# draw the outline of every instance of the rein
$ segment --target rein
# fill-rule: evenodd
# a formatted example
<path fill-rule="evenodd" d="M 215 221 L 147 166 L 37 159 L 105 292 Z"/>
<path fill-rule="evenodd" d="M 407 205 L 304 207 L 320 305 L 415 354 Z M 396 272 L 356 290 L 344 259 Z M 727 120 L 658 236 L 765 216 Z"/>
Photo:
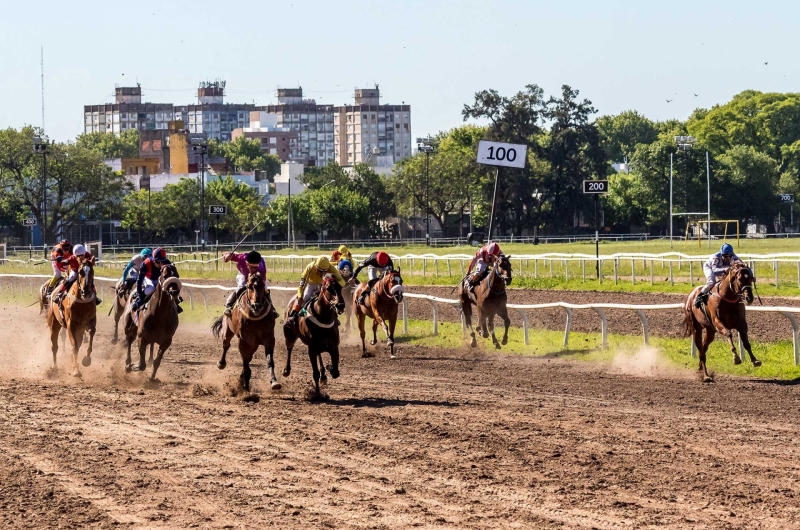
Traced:
<path fill-rule="evenodd" d="M 497 271 L 498 267 L 498 263 L 495 263 L 490 273 L 487 277 L 487 283 L 488 289 L 491 293 L 496 294 L 504 294 L 506 291 L 505 283 L 502 281 L 502 290 L 497 291 L 492 288 L 495 278 L 500 277 Z"/>
<path fill-rule="evenodd" d="M 730 277 L 734 269 L 730 268 L 724 279 L 717 283 L 715 287 L 716 293 L 722 300 L 728 303 L 735 304 L 744 303 L 743 296 L 745 286 L 737 294 L 733 289 L 733 283 Z M 730 299 L 722 295 L 721 289 L 724 282 L 727 282 L 727 290 L 733 291 L 736 297 L 735 299 Z"/>
<path fill-rule="evenodd" d="M 246 296 L 241 296 L 237 305 L 237 309 L 244 318 L 248 320 L 256 321 L 264 319 L 271 311 L 273 307 L 271 303 L 267 303 L 264 309 L 261 313 L 256 315 L 252 315 L 249 303 L 245 304 L 246 308 L 242 308 L 242 302 L 247 300 Z"/>

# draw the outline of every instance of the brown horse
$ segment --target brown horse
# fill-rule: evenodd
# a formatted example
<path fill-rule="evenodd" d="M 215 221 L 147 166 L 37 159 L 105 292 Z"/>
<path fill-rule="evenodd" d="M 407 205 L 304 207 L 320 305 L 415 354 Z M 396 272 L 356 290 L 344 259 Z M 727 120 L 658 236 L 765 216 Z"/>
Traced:
<path fill-rule="evenodd" d="M 492 340 L 496 349 L 500 349 L 500 345 L 507 345 L 510 319 L 508 315 L 506 287 L 512 283 L 512 269 L 510 261 L 510 256 L 500 255 L 487 276 L 474 289 L 474 294 L 469 292 L 467 278 L 459 285 L 459 295 L 463 315 L 471 335 L 471 347 L 476 347 L 477 343 L 472 324 L 472 304 L 477 307 L 479 328 L 484 339 L 491 334 Z M 504 334 L 501 343 L 496 339 L 494 328 L 494 322 L 495 316 L 500 316 L 505 326 Z"/>
<path fill-rule="evenodd" d="M 699 355 L 699 370 L 704 382 L 713 382 L 713 376 L 709 375 L 706 364 L 706 353 L 717 332 L 726 337 L 730 343 L 734 364 L 741 364 L 742 360 L 739 355 L 734 344 L 732 329 L 737 331 L 754 367 L 761 366 L 761 362 L 753 355 L 748 337 L 745 305 L 750 305 L 753 301 L 753 287 L 756 281 L 752 271 L 747 265 L 741 262 L 735 262 L 730 267 L 722 280 L 712 289 L 711 294 L 703 308 L 694 308 L 694 302 L 702 286 L 695 287 L 689 295 L 684 308 L 684 318 L 685 336 L 692 336 Z"/>
<path fill-rule="evenodd" d="M 359 304 L 358 301 L 363 291 L 369 287 L 367 283 L 360 284 L 353 294 L 352 298 L 362 343 L 362 357 L 368 357 L 372 355 L 367 352 L 365 341 L 365 320 L 367 316 L 373 319 L 372 331 L 374 336 L 370 343 L 374 346 L 377 342 L 376 330 L 380 324 L 387 336 L 387 343 L 390 348 L 390 358 L 395 359 L 394 342 L 394 333 L 397 320 L 398 308 L 403 299 L 404 288 L 399 268 L 388 273 L 376 283 L 370 293 L 365 299 L 365 305 Z"/>
<path fill-rule="evenodd" d="M 344 313 L 345 317 L 344 328 L 344 332 L 347 333 L 351 330 L 351 319 L 353 315 L 353 308 L 354 308 L 352 296 L 356 288 L 358 280 L 350 281 L 353 277 L 353 271 L 352 266 L 348 266 L 339 269 L 343 279 L 348 283 L 342 288 L 342 292 L 345 302 L 345 306 Z"/>
<path fill-rule="evenodd" d="M 320 396 L 319 382 L 327 380 L 322 356 L 322 352 L 328 352 L 331 360 L 328 370 L 334 379 L 339 378 L 339 346 L 340 338 L 338 326 L 338 316 L 344 311 L 345 303 L 341 288 L 333 276 L 329 274 L 324 277 L 320 292 L 313 302 L 305 307 L 295 319 L 293 325 L 284 324 L 283 330 L 287 349 L 287 357 L 283 375 L 287 378 L 291 372 L 291 353 L 298 338 L 307 346 L 316 388 L 316 395 Z M 294 304 L 295 296 L 288 302 L 287 313 Z"/>
<path fill-rule="evenodd" d="M 128 373 L 134 369 L 131 358 L 131 348 L 134 340 L 138 339 L 139 359 L 139 364 L 135 371 L 144 371 L 146 367 L 145 356 L 146 349 L 149 345 L 151 359 L 154 345 L 158 343 L 159 349 L 156 356 L 153 360 L 153 371 L 150 379 L 154 381 L 165 351 L 169 348 L 179 323 L 177 306 L 182 286 L 178 273 L 174 264 L 169 263 L 163 266 L 154 291 L 151 297 L 145 306 L 140 308 L 138 318 L 138 326 L 135 322 L 131 311 L 132 301 L 130 298 L 123 317 L 123 328 L 127 343 L 127 353 L 125 369 Z"/>
<path fill-rule="evenodd" d="M 40 300 L 40 304 L 48 305 L 47 322 L 50 330 L 53 359 L 53 371 L 57 370 L 58 337 L 61 330 L 65 329 L 72 347 L 72 370 L 69 374 L 76 377 L 82 377 L 78 365 L 78 353 L 83 341 L 85 333 L 89 333 L 88 349 L 86 355 L 82 360 L 83 367 L 91 366 L 91 355 L 96 327 L 96 307 L 94 285 L 94 271 L 95 259 L 91 258 L 78 258 L 79 266 L 77 273 L 77 280 L 65 294 L 60 308 L 58 303 L 52 303 L 52 298 L 49 304 Z"/>
<path fill-rule="evenodd" d="M 114 291 L 114 300 L 111 308 L 109 311 L 109 316 L 113 311 L 114 325 L 114 334 L 111 340 L 111 344 L 117 344 L 119 339 L 118 332 L 119 322 L 125 311 L 126 306 L 132 290 L 124 288 L 124 281 L 121 287 L 118 284 Z"/>
<path fill-rule="evenodd" d="M 220 370 L 226 369 L 226 355 L 234 335 L 238 337 L 238 348 L 242 358 L 243 366 L 240 381 L 243 388 L 249 392 L 251 375 L 250 363 L 254 354 L 260 346 L 264 347 L 270 374 L 270 385 L 273 390 L 279 390 L 282 386 L 277 380 L 274 369 L 275 327 L 275 314 L 266 294 L 266 288 L 264 279 L 259 272 L 249 274 L 245 293 L 236 302 L 231 319 L 224 315 L 216 319 L 211 326 L 215 338 L 219 338 L 224 327 L 223 349 L 222 356 L 217 365 Z"/>

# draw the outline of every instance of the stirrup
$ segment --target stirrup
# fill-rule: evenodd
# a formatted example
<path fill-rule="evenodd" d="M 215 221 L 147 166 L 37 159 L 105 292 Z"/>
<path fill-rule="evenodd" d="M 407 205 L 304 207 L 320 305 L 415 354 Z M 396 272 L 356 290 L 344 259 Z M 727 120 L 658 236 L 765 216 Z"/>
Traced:
<path fill-rule="evenodd" d="M 230 318 L 231 316 L 232 318 L 232 307 L 226 306 L 224 313 L 224 315 Z"/>

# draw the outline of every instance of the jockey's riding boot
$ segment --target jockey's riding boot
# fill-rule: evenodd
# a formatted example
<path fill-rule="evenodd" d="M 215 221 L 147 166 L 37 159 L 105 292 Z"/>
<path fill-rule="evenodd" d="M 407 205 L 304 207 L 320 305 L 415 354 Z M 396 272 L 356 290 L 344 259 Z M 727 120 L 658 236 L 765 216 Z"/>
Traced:
<path fill-rule="evenodd" d="M 182 307 L 180 306 L 179 302 L 176 302 L 176 310 L 178 314 L 180 314 L 184 311 Z"/>
<path fill-rule="evenodd" d="M 709 294 L 701 291 L 697 296 L 695 299 L 694 303 L 694 307 L 699 309 L 704 304 L 708 301 Z"/>
<path fill-rule="evenodd" d="M 226 308 L 224 314 L 229 317 L 232 317 L 232 310 L 234 305 L 246 288 L 247 287 L 239 287 L 234 291 L 230 294 L 226 302 Z"/>

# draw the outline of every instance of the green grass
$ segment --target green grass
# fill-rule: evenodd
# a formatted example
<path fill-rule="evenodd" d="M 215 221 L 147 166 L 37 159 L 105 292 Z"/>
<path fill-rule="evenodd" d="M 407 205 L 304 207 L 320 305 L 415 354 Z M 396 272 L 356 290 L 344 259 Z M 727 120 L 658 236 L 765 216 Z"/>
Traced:
<path fill-rule="evenodd" d="M 569 349 L 562 349 L 563 331 L 529 330 L 529 345 L 524 345 L 522 329 L 512 327 L 509 331 L 509 343 L 501 349 L 501 353 L 608 363 L 616 358 L 625 362 L 626 357 L 631 357 L 643 348 L 642 336 L 608 335 L 608 349 L 601 348 L 601 338 L 599 333 L 570 332 Z M 770 379 L 791 380 L 800 378 L 800 366 L 794 366 L 793 347 L 791 340 L 774 343 L 752 343 L 754 355 L 764 363 L 761 367 L 755 369 L 748 360 L 737 366 L 733 364 L 728 344 L 717 339 L 708 351 L 708 368 L 718 373 Z M 468 347 L 468 338 L 463 338 L 460 323 L 439 323 L 439 336 L 432 336 L 432 322 L 409 320 L 409 335 L 403 335 L 401 331 L 402 323 L 398 323 L 397 342 L 432 347 L 454 349 Z M 690 356 L 691 347 L 690 339 L 651 338 L 650 345 L 658 351 L 658 366 L 682 370 L 692 373 L 697 369 L 698 361 Z M 479 348 L 486 351 L 495 352 L 491 339 L 478 338 Z M 502 338 L 502 329 L 496 330 L 498 339 Z"/>
<path fill-rule="evenodd" d="M 703 283 L 701 261 L 674 263 L 671 268 L 668 262 L 622 259 L 617 262 L 615 279 L 615 263 L 610 260 L 604 261 L 602 269 L 603 281 L 598 282 L 593 261 L 533 260 L 520 260 L 513 256 L 550 253 L 577 253 L 594 254 L 594 245 L 590 243 L 533 244 L 503 244 L 504 251 L 511 256 L 514 275 L 513 287 L 540 289 L 575 290 L 591 290 L 615 292 L 663 292 L 686 293 L 691 285 Z M 405 282 L 409 285 L 455 285 L 465 272 L 469 260 L 413 259 L 396 259 L 395 264 L 403 269 Z M 754 265 L 761 295 L 800 296 L 798 267 L 796 262 L 762 263 Z M 276 255 L 318 255 L 331 249 L 324 247 L 264 252 L 271 281 L 297 282 L 301 272 L 309 260 L 305 258 L 275 259 Z M 232 265 L 214 261 L 210 263 L 180 263 L 179 268 L 182 278 L 217 280 L 230 282 L 236 273 Z M 784 239 L 742 239 L 737 252 L 760 254 L 800 251 L 800 240 Z M 644 252 L 657 254 L 669 251 L 669 241 L 658 240 L 642 242 L 603 242 L 600 246 L 601 254 Z M 388 249 L 396 255 L 432 253 L 437 255 L 454 254 L 474 254 L 475 248 L 466 246 L 437 248 L 417 245 Z M 40 265 L 9 263 L 0 267 L 0 273 L 50 274 L 48 264 Z M 705 244 L 699 249 L 696 243 L 686 244 L 675 242 L 674 251 L 705 257 L 711 253 Z M 207 261 L 218 257 L 214 252 L 173 255 L 175 261 L 190 259 Z M 100 266 L 98 274 L 113 277 L 121 273 L 123 263 Z M 104 256 L 105 261 L 128 260 L 129 254 L 116 256 L 107 252 Z M 368 254 L 375 249 L 352 248 L 356 255 Z M 775 287 L 775 265 L 778 273 L 778 288 Z M 715 241 L 713 250 L 717 249 L 720 241 Z M 27 259 L 28 255 L 23 253 L 19 258 Z"/>

